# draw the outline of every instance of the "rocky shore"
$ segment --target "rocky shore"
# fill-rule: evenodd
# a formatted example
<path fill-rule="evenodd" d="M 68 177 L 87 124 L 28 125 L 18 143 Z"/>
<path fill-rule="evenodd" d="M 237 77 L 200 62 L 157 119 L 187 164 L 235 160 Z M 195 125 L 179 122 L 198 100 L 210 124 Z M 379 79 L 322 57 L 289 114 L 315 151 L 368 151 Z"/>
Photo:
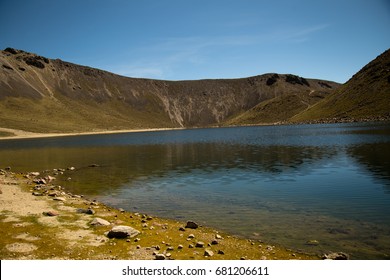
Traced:
<path fill-rule="evenodd" d="M 231 236 L 210 228 L 204 227 L 193 221 L 183 222 L 164 219 L 140 213 L 129 213 L 122 209 L 114 209 L 96 201 L 91 201 L 79 195 L 69 193 L 60 186 L 55 184 L 55 177 L 46 173 L 32 172 L 25 174 L 16 174 L 8 170 L 0 170 L 0 259 L 7 259 L 106 259 L 110 260 L 121 259 L 155 259 L 159 260 L 168 259 L 183 259 L 187 260 L 196 259 L 227 259 L 231 260 L 268 259 L 319 259 L 319 257 L 293 251 L 280 247 L 266 244 L 259 240 L 249 240 Z"/>

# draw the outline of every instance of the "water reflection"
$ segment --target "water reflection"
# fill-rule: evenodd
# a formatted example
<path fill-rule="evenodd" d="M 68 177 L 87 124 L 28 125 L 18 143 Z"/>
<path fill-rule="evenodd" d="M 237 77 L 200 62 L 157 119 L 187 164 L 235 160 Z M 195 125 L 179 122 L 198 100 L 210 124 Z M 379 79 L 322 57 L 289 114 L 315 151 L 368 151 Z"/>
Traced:
<path fill-rule="evenodd" d="M 17 171 L 37 171 L 56 168 L 76 167 L 76 171 L 66 171 L 57 181 L 72 192 L 84 194 L 122 208 L 178 219 L 195 219 L 200 222 L 232 233 L 274 242 L 287 246 L 317 253 L 336 250 L 347 251 L 357 258 L 389 258 L 390 246 L 390 129 L 388 124 L 372 124 L 322 125 L 209 129 L 200 129 L 164 132 L 105 135 L 10 141 L 0 141 L 0 163 Z M 306 241 L 312 239 L 320 240 L 320 246 L 307 246 Z M 91 164 L 100 165 L 92 169 Z"/>

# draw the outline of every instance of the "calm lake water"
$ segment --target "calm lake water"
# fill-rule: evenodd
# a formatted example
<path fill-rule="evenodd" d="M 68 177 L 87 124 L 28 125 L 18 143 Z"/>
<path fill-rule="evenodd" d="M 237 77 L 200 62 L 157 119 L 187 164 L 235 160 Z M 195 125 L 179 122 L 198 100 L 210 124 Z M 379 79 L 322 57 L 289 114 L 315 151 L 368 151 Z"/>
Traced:
<path fill-rule="evenodd" d="M 11 166 L 13 171 L 39 171 L 56 168 L 76 167 L 76 171 L 68 171 L 62 176 L 58 176 L 57 182 L 73 193 L 79 193 L 113 206 L 133 211 L 182 220 L 193 220 L 229 233 L 314 253 L 341 251 L 348 253 L 355 259 L 390 259 L 390 123 L 357 123 L 346 124 L 301 125 L 197 129 L 117 134 L 0 141 L 0 167 Z M 317 240 L 316 245 L 307 244 L 309 240 Z M 97 163 L 99 167 L 87 167 Z"/>

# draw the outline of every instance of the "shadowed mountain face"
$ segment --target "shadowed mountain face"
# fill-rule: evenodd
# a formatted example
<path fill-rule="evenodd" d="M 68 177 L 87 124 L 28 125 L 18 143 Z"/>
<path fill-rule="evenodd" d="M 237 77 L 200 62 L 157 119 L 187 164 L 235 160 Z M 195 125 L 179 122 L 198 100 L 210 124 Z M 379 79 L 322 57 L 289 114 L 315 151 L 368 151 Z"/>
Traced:
<path fill-rule="evenodd" d="M 323 121 L 332 120 L 355 119 L 361 120 L 368 119 L 390 119 L 390 48 L 365 66 L 346 83 L 340 87 L 322 101 L 313 106 L 292 118 L 292 121 Z"/>
<path fill-rule="evenodd" d="M 62 132 L 167 127 L 189 127 L 231 124 L 268 123 L 284 121 L 322 99 L 339 86 L 334 82 L 302 78 L 294 75 L 268 74 L 247 78 L 186 81 L 168 81 L 147 79 L 129 78 L 92 68 L 73 64 L 56 59 L 54 60 L 22 51 L 8 48 L 0 52 L 0 127 L 4 127 L 37 132 Z M 274 105 L 259 115 L 241 116 L 250 110 L 257 111 L 261 108 L 267 108 L 268 103 Z M 274 111 L 275 105 L 279 111 Z"/>

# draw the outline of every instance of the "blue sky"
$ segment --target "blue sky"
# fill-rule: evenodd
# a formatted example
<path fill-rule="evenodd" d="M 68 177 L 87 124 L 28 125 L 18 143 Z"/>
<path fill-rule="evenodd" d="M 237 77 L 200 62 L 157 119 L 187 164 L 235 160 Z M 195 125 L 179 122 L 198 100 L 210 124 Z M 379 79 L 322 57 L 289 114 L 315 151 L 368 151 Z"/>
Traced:
<path fill-rule="evenodd" d="M 0 48 L 13 47 L 49 57 L 98 68 L 126 76 L 174 80 L 190 80 L 208 78 L 239 78 L 273 72 L 294 74 L 309 78 L 317 78 L 345 82 L 366 64 L 390 47 L 390 0 L 302 0 L 298 1 L 274 0 L 224 0 L 114 0 L 110 1 L 90 0 L 33 0 L 29 1 L 13 0 L 0 0 Z"/>

